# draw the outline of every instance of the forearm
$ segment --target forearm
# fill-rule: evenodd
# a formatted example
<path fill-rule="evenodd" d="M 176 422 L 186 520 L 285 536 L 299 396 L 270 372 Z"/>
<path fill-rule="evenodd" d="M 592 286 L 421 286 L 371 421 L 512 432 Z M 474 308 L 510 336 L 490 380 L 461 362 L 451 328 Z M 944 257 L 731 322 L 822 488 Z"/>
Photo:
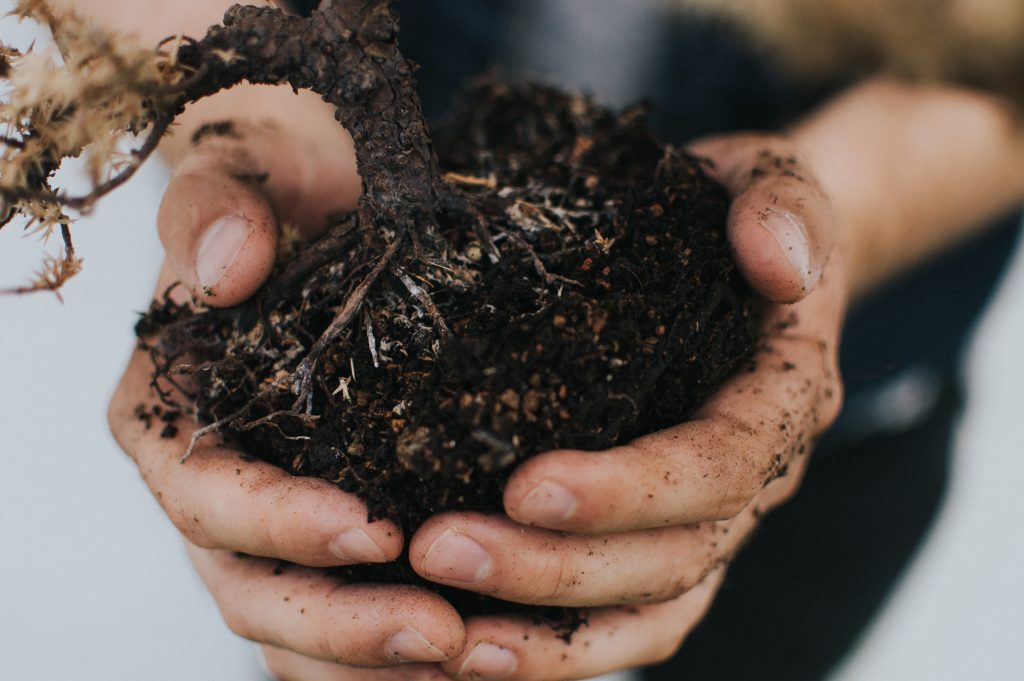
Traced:
<path fill-rule="evenodd" d="M 853 296 L 857 296 L 974 231 L 988 220 L 1024 200 L 1024 126 L 993 98 L 953 88 L 915 86 L 878 79 L 852 89 L 797 126 L 793 134 L 834 205 L 841 230 L 840 241 L 846 251 Z"/>
<path fill-rule="evenodd" d="M 192 133 L 203 123 L 229 119 L 259 122 L 272 121 L 311 142 L 317 148 L 349 148 L 352 142 L 334 119 L 332 108 L 311 92 L 294 93 L 289 86 L 257 86 L 245 84 L 222 92 L 189 105 L 176 120 L 176 134 L 165 136 L 159 149 L 168 161 L 174 164 L 189 150 Z M 226 9 L 245 0 L 178 0 L 172 3 L 155 0 L 51 0 L 55 8 L 71 10 L 93 18 L 104 26 L 132 36 L 143 45 L 155 45 L 168 36 L 180 35 L 202 37 L 210 25 L 220 23 Z"/>

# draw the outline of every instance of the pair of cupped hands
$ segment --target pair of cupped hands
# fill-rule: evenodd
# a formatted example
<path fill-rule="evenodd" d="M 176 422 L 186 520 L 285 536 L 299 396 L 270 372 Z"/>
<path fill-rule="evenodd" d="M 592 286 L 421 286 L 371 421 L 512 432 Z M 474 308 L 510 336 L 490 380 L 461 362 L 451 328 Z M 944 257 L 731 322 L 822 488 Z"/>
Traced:
<path fill-rule="evenodd" d="M 836 347 L 846 300 L 844 268 L 830 204 L 792 143 L 783 137 L 743 134 L 703 140 L 690 146 L 733 195 L 727 231 L 741 272 L 769 305 L 755 370 L 739 372 L 687 422 L 604 452 L 552 451 L 530 459 L 514 472 L 504 493 L 504 514 L 446 513 L 432 518 L 407 538 L 391 521 L 368 522 L 364 503 L 324 480 L 298 477 L 248 457 L 213 435 L 202 439 L 186 463 L 179 463 L 196 423 L 165 440 L 133 415 L 138 404 L 153 403 L 150 359 L 136 350 L 110 406 L 110 428 L 185 539 L 190 557 L 233 632 L 260 643 L 270 671 L 287 681 L 414 680 L 455 678 L 545 680 L 583 678 L 667 659 L 708 610 L 729 563 L 765 513 L 791 496 L 800 482 L 813 441 L 835 420 L 841 400 Z M 242 127 L 242 136 L 205 136 L 177 163 L 157 218 L 167 260 L 157 291 L 179 280 L 200 300 L 214 307 L 237 304 L 255 292 L 273 267 L 280 225 L 293 225 L 311 236 L 331 214 L 354 207 L 361 190 L 352 148 L 327 148 L 302 134 L 266 124 Z M 340 583 L 322 568 L 396 560 L 408 540 L 412 567 L 431 581 L 522 603 L 592 608 L 588 623 L 567 643 L 548 627 L 505 615 L 463 619 L 437 594 L 409 586 Z M 297 565 L 280 571 L 280 560 Z"/>

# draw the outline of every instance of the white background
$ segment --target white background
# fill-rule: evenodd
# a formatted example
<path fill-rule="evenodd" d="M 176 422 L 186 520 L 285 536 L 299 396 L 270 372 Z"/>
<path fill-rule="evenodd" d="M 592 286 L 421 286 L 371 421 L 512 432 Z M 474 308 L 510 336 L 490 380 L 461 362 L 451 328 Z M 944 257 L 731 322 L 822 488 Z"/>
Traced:
<path fill-rule="evenodd" d="M 220 622 L 217 612 L 189 567 L 176 534 L 106 431 L 105 405 L 132 344 L 131 324 L 148 299 L 161 251 L 152 225 L 166 173 L 154 163 L 75 228 L 86 270 L 66 288 L 64 305 L 48 294 L 0 300 L 0 678 L 39 681 L 137 680 L 252 681 L 261 678 L 249 644 L 235 639 Z M 1024 436 L 1019 425 L 1024 361 L 1018 347 L 1024 335 L 1024 258 L 1019 253 L 1010 277 L 977 336 L 969 361 L 970 407 L 959 431 L 956 473 L 950 499 L 928 547 L 864 645 L 837 676 L 837 680 L 913 679 L 948 680 L 1021 678 L 1019 635 L 1024 631 L 1024 548 L 1019 527 L 1024 516 Z M 0 233 L 0 287 L 24 282 L 39 260 L 40 244 L 9 227 Z"/>

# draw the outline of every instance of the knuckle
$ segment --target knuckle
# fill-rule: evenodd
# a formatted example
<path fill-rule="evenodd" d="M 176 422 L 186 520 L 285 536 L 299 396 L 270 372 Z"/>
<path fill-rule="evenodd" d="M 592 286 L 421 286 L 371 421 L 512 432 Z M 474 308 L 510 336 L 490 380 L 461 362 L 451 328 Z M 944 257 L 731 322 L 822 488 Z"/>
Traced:
<path fill-rule="evenodd" d="M 655 603 L 668 601 L 679 597 L 694 587 L 699 582 L 691 575 L 689 569 L 682 574 L 675 575 L 670 579 L 662 580 L 665 582 L 653 593 L 645 594 L 647 602 Z"/>
<path fill-rule="evenodd" d="M 126 421 L 124 413 L 124 406 L 126 402 L 125 395 L 124 381 L 122 380 L 117 387 L 108 404 L 106 414 L 109 431 L 120 444 L 125 430 Z"/>
<path fill-rule="evenodd" d="M 108 429 L 122 451 L 134 462 L 138 464 L 137 448 L 139 443 L 137 435 L 139 422 L 133 413 L 139 403 L 138 398 L 133 399 L 127 384 L 127 375 L 122 377 L 107 406 L 106 415 Z M 135 432 L 133 437 L 133 426 Z"/>
<path fill-rule="evenodd" d="M 728 479 L 728 484 L 723 487 L 723 494 L 718 503 L 718 519 L 728 519 L 739 515 L 743 510 L 764 486 L 765 474 L 761 467 L 746 457 L 741 457 L 735 464 L 734 469 Z"/>
<path fill-rule="evenodd" d="M 680 632 L 669 635 L 664 634 L 651 643 L 646 656 L 644 664 L 651 665 L 663 663 L 668 661 L 674 657 L 682 645 L 685 638 L 685 632 Z"/>
<path fill-rule="evenodd" d="M 194 510 L 188 510 L 184 505 L 174 504 L 164 504 L 163 494 L 159 494 L 158 499 L 172 523 L 189 542 L 203 549 L 217 549 L 222 547 L 214 539 L 206 529 L 199 516 Z"/>
<path fill-rule="evenodd" d="M 237 605 L 229 602 L 218 602 L 219 607 L 222 619 L 230 631 L 241 638 L 252 641 L 257 641 L 256 631 L 249 620 Z"/>
<path fill-rule="evenodd" d="M 275 512 L 262 514 L 253 520 L 259 529 L 259 538 L 267 555 L 277 558 L 303 560 L 308 552 L 307 537 L 315 537 L 317 542 L 326 544 L 327 538 L 321 539 L 321 535 L 327 535 L 316 521 L 321 518 L 321 514 L 306 511 L 303 494 L 307 488 L 289 480 L 286 486 L 267 508 L 273 507 Z M 296 518 L 304 518 L 304 523 L 301 531 L 297 531 Z"/>
<path fill-rule="evenodd" d="M 255 518 L 256 538 L 259 553 L 267 557 L 286 559 L 292 554 L 292 542 L 289 536 L 286 519 L 288 515 L 270 515 L 272 516 Z"/>
<path fill-rule="evenodd" d="M 824 405 L 824 409 L 822 417 L 821 430 L 823 431 L 832 425 L 837 419 L 842 410 L 845 400 L 845 390 L 841 381 L 837 379 L 833 379 L 828 381 L 823 388 L 822 393 Z"/>
<path fill-rule="evenodd" d="M 572 587 L 578 585 L 579 579 L 572 570 L 571 560 L 565 555 L 561 553 L 551 553 L 542 563 L 533 582 L 534 586 L 530 589 L 538 604 L 559 603 L 566 599 L 572 591 Z"/>
<path fill-rule="evenodd" d="M 800 479 L 795 476 L 791 477 L 785 478 L 785 484 L 782 485 L 779 495 L 779 502 L 780 504 L 788 502 L 794 497 L 799 488 Z"/>
<path fill-rule="evenodd" d="M 674 575 L 667 582 L 658 600 L 663 602 L 676 599 L 699 585 L 707 574 L 714 568 L 718 560 L 716 547 L 719 541 L 716 530 L 714 534 L 707 536 L 704 552 L 699 555 L 685 558 L 683 562 L 675 567 L 675 569 L 661 571 Z M 712 527 L 723 525 L 722 523 L 713 523 Z"/>
<path fill-rule="evenodd" d="M 199 527 L 194 523 L 181 523 L 175 522 L 175 524 L 186 539 L 193 544 L 201 548 L 213 550 L 222 548 L 221 544 L 213 539 L 210 535 Z"/>
<path fill-rule="evenodd" d="M 844 402 L 844 389 L 839 370 L 837 357 L 833 346 L 821 341 L 816 348 L 819 355 L 821 366 L 821 382 L 817 396 L 815 433 L 820 434 L 829 428 L 838 417 Z"/>
<path fill-rule="evenodd" d="M 329 631 L 322 631 L 315 641 L 315 648 L 318 652 L 318 657 L 338 663 L 344 664 L 348 662 L 352 662 L 350 646 L 352 645 L 354 637 L 344 637 Z"/>
<path fill-rule="evenodd" d="M 717 517 L 721 519 L 728 519 L 737 516 L 749 503 L 752 495 L 745 492 L 741 493 L 730 493 L 719 502 Z"/>
<path fill-rule="evenodd" d="M 290 666 L 284 658 L 284 654 L 279 650 L 269 646 L 261 646 L 261 652 L 266 670 L 278 681 L 290 681 L 291 677 L 287 675 L 290 673 Z"/>

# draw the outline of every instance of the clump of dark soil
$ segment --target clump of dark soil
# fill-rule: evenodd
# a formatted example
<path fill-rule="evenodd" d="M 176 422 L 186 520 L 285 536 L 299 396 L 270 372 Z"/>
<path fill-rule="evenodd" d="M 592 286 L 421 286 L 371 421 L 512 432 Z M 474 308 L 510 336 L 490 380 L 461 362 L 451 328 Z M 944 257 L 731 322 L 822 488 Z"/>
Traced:
<path fill-rule="evenodd" d="M 294 17 L 266 7 L 235 6 L 202 40 L 182 43 L 177 64 L 194 74 L 181 84 L 180 105 L 240 82 L 283 83 L 321 93 L 353 136 L 364 191 L 357 210 L 338 219 L 321 239 L 305 248 L 288 240 L 272 278 L 252 300 L 233 309 L 190 309 L 162 299 L 141 319 L 138 331 L 155 362 L 157 377 L 183 387 L 185 404 L 164 393 L 163 412 L 194 413 L 207 424 L 193 438 L 216 431 L 242 449 L 298 475 L 320 476 L 365 500 L 371 518 L 391 518 L 409 532 L 431 515 L 448 510 L 500 511 L 503 485 L 514 468 L 526 458 L 554 448 L 602 449 L 685 419 L 754 351 L 757 325 L 754 299 L 734 268 L 724 231 L 728 197 L 692 157 L 654 138 L 639 107 L 617 115 L 586 99 L 543 86 L 487 81 L 468 93 L 457 114 L 431 137 L 422 116 L 410 65 L 397 50 L 398 22 L 390 0 L 324 2 L 308 17 Z M 579 611 L 519 607 L 451 589 L 440 589 L 464 613 L 528 611 L 570 631 L 580 623 Z M 424 584 L 404 561 L 342 570 L 347 578 Z M 206 126 L 194 141 L 245 132 L 227 123 Z M 151 407 L 145 415 L 172 427 Z"/>
<path fill-rule="evenodd" d="M 164 300 L 140 322 L 140 334 L 160 333 L 151 350 L 169 376 L 192 375 L 197 413 L 249 453 L 297 474 L 323 477 L 366 500 L 372 518 L 391 518 L 410 531 L 431 515 L 448 510 L 500 511 L 503 485 L 518 462 L 553 448 L 602 449 L 683 420 L 753 352 L 757 322 L 751 295 L 735 270 L 724 233 L 728 197 L 691 156 L 659 142 L 649 130 L 640 107 L 616 115 L 584 98 L 539 85 L 488 81 L 470 92 L 457 113 L 434 136 L 444 177 L 460 190 L 438 211 L 438 238 L 428 245 L 409 234 L 407 251 L 374 280 L 348 326 L 318 357 L 306 395 L 297 404 L 293 376 L 374 264 L 383 249 L 348 225 L 352 238 L 338 250 L 338 228 L 281 267 L 256 298 L 238 308 L 191 313 Z M 421 582 L 404 563 L 346 570 L 349 577 Z M 311 270 L 306 262 L 318 249 L 338 252 Z M 452 596 L 474 612 L 486 598 Z M 187 352 L 191 364 L 175 367 Z"/>

